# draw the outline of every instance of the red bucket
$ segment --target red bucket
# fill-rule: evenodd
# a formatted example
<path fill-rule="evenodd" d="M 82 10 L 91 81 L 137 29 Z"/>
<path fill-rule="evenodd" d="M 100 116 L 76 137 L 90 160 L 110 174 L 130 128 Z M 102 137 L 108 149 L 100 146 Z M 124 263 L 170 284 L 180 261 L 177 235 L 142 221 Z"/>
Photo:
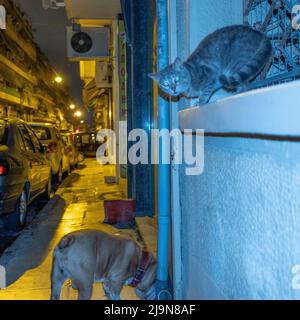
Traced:
<path fill-rule="evenodd" d="M 105 200 L 104 203 L 105 218 L 104 223 L 111 224 L 116 224 L 122 222 L 130 222 L 135 218 L 136 206 L 136 201 L 132 199 L 128 199 L 130 200 Z"/>

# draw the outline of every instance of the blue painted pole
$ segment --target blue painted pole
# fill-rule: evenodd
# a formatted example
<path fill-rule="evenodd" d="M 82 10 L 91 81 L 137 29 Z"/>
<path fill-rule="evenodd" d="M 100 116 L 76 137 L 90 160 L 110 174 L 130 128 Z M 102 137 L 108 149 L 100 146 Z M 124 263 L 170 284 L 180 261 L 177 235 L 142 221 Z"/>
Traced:
<path fill-rule="evenodd" d="M 158 248 L 157 261 L 158 265 L 157 274 L 157 291 L 159 300 L 163 300 L 170 299 L 171 295 L 169 291 L 169 249 L 170 227 L 170 165 L 162 164 L 162 146 L 160 142 L 159 146 L 160 162 L 158 170 Z M 156 0 L 157 20 L 157 48 L 158 70 L 165 68 L 169 63 L 169 48 L 168 44 L 169 40 L 168 27 L 168 0 Z M 170 128 L 169 102 L 160 97 L 158 99 L 158 122 L 160 130 Z"/>

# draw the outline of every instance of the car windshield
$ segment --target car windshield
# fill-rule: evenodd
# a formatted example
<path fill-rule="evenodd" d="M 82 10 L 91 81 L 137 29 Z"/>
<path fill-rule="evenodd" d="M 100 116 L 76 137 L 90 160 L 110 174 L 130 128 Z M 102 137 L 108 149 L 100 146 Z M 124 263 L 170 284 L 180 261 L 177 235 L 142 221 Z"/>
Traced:
<path fill-rule="evenodd" d="M 32 128 L 36 134 L 39 139 L 40 140 L 44 141 L 49 140 L 51 140 L 51 133 L 49 128 L 40 126 L 32 126 Z"/>
<path fill-rule="evenodd" d="M 0 144 L 6 144 L 6 133 L 7 125 L 5 121 L 1 120 L 0 121 Z"/>
<path fill-rule="evenodd" d="M 86 134 L 78 135 L 76 138 L 76 140 L 80 142 L 80 135 L 81 137 L 81 143 L 84 144 L 95 144 L 96 142 L 96 135 L 92 133 L 88 133 Z"/>

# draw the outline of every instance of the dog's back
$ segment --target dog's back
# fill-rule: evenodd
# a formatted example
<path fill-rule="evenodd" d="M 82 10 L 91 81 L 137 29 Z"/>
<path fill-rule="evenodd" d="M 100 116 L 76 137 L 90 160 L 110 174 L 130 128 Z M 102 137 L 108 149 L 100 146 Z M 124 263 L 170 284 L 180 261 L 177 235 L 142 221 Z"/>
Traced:
<path fill-rule="evenodd" d="M 137 268 L 141 248 L 132 240 L 113 236 L 97 230 L 82 230 L 68 234 L 61 239 L 54 252 L 51 280 L 51 286 L 52 290 L 51 299 L 59 299 L 62 286 L 66 279 L 70 278 L 75 286 L 79 291 L 79 299 L 89 299 L 94 281 L 101 281 L 104 279 L 111 278 L 113 274 L 118 274 L 119 279 L 116 281 L 123 281 L 132 276 Z"/>

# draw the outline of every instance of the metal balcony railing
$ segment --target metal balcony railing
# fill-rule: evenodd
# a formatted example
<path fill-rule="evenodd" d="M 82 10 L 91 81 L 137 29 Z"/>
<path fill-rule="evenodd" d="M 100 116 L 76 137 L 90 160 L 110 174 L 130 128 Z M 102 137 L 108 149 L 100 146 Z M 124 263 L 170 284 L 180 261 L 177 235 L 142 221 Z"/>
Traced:
<path fill-rule="evenodd" d="M 274 55 L 273 59 L 264 69 L 256 81 L 252 83 L 252 87 L 261 87 L 300 79 L 300 29 L 294 26 L 293 24 L 296 14 L 292 12 L 296 5 L 300 5 L 300 0 L 244 0 L 244 23 L 251 25 L 254 28 L 263 32 L 268 35 L 272 42 L 274 49 Z"/>

